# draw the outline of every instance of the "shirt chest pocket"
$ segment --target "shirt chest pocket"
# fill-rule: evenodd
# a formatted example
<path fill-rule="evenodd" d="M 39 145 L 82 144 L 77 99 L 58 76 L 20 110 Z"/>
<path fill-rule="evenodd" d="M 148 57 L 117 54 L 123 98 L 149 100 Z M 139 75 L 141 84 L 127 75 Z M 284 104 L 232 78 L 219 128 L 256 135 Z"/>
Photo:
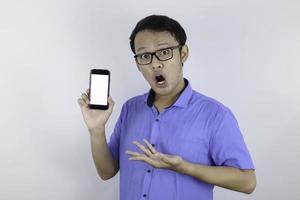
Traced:
<path fill-rule="evenodd" d="M 171 138 L 166 140 L 166 141 L 163 145 L 162 152 L 168 154 L 181 156 L 184 160 L 195 163 L 207 164 L 209 163 L 208 150 L 208 146 L 205 139 L 195 138 Z"/>

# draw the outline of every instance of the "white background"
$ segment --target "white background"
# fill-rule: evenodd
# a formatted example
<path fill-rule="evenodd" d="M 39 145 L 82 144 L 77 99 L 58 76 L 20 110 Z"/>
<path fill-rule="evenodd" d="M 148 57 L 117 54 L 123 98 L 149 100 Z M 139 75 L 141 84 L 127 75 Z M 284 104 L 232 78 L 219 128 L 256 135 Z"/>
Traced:
<path fill-rule="evenodd" d="M 190 48 L 190 56 L 184 67 L 184 76 L 189 79 L 194 89 L 218 100 L 231 108 L 237 118 L 256 168 L 257 182 L 256 190 L 249 195 L 215 187 L 214 195 L 216 200 L 241 200 L 245 199 L 266 200 L 298 199 L 300 195 L 298 187 L 300 163 L 299 131 L 300 127 L 300 81 L 299 77 L 300 51 L 300 4 L 298 0 L 275 0 L 245 1 L 223 0 L 167 1 L 155 0 L 147 1 L 53 0 L 1 1 L 0 6 L 0 89 L 1 93 L 0 144 L 0 200 L 31 200 L 35 199 L 50 200 L 94 200 L 99 199 L 118 200 L 118 176 L 108 181 L 102 181 L 98 176 L 92 159 L 89 136 L 77 100 L 88 86 L 89 71 L 92 65 L 98 68 L 108 68 L 111 72 L 111 95 L 116 103 L 113 113 L 108 122 L 106 132 L 109 138 L 122 105 L 128 98 L 148 91 L 149 86 L 137 69 L 129 45 L 129 36 L 137 21 L 150 14 L 165 14 L 179 21 L 185 29 L 188 37 L 187 43 Z"/>

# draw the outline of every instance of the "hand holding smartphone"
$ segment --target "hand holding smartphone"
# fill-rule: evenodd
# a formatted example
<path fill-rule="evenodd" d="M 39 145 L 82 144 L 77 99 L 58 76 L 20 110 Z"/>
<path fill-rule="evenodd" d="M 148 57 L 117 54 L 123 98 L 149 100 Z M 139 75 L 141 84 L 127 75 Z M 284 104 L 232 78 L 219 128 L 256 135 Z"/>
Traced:
<path fill-rule="evenodd" d="M 95 134 L 98 134 L 98 130 L 100 130 L 104 127 L 110 116 L 112 112 L 115 103 L 112 98 L 109 94 L 110 80 L 110 73 L 108 70 L 100 69 L 92 69 L 90 72 L 89 88 L 86 89 L 86 93 L 82 93 L 80 98 L 78 99 L 78 103 L 80 106 L 84 120 L 89 130 L 97 130 Z"/>
<path fill-rule="evenodd" d="M 91 69 L 90 73 L 89 88 L 89 108 L 93 109 L 106 110 L 107 110 L 109 106 L 108 104 L 108 100 L 110 89 L 110 71 L 105 69 Z"/>

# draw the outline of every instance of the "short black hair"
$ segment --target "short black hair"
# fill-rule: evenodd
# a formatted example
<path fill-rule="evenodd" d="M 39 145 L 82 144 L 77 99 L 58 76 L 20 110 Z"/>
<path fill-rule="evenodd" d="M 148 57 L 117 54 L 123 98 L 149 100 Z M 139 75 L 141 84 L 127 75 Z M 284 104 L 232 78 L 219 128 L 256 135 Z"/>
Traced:
<path fill-rule="evenodd" d="M 136 25 L 131 34 L 129 38 L 130 40 L 130 45 L 131 49 L 135 54 L 134 40 L 135 38 L 137 33 L 143 30 L 164 31 L 168 31 L 179 43 L 179 45 L 185 45 L 186 39 L 187 37 L 185 32 L 181 25 L 175 20 L 167 16 L 161 15 L 150 15 L 140 20 Z"/>

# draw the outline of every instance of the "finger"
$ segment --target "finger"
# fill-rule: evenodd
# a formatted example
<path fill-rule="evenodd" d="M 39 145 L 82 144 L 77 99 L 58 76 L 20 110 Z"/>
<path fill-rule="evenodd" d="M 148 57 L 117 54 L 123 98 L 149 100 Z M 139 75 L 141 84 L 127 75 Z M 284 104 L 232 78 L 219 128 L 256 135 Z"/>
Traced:
<path fill-rule="evenodd" d="M 78 104 L 82 107 L 87 107 L 88 106 L 84 100 L 80 98 L 77 99 Z"/>
<path fill-rule="evenodd" d="M 140 155 L 142 156 L 134 156 L 129 158 L 129 160 L 138 160 L 147 162 L 146 159 L 147 158 L 149 158 L 144 155 Z"/>
<path fill-rule="evenodd" d="M 143 146 L 143 145 L 136 141 L 133 141 L 133 142 L 137 147 L 138 145 L 138 148 L 142 150 L 146 155 L 150 157 L 153 156 L 153 155 L 149 149 Z"/>
<path fill-rule="evenodd" d="M 169 154 L 165 154 L 160 152 L 158 153 L 158 157 L 163 158 L 165 158 L 169 160 L 173 158 L 174 156 Z"/>
<path fill-rule="evenodd" d="M 153 159 L 149 157 L 143 156 L 136 156 L 138 157 L 133 157 L 129 158 L 129 160 L 138 161 L 143 161 L 148 164 L 156 168 L 165 168 L 169 166 L 170 165 L 162 162 L 158 162 Z"/>
<path fill-rule="evenodd" d="M 137 152 L 135 152 L 128 150 L 124 153 L 134 156 L 141 156 L 144 155 Z"/>
<path fill-rule="evenodd" d="M 147 156 L 151 157 L 153 155 L 151 151 L 147 148 L 138 142 L 137 141 L 133 141 L 133 142 L 137 147 L 138 145 L 138 148 L 142 150 Z"/>
<path fill-rule="evenodd" d="M 161 159 L 165 162 L 169 164 L 170 164 L 173 162 L 169 159 L 170 158 L 166 156 L 161 154 Z"/>
<path fill-rule="evenodd" d="M 89 99 L 90 99 L 89 89 L 86 89 L 85 93 L 84 93 L 88 100 Z"/>
<path fill-rule="evenodd" d="M 165 157 L 163 153 L 157 152 L 156 152 L 155 157 L 157 160 L 161 160 L 164 161 L 163 157 Z"/>
<path fill-rule="evenodd" d="M 153 166 L 156 164 L 154 160 L 149 157 L 145 156 L 147 155 L 142 154 L 141 156 L 134 156 L 129 158 L 129 160 L 136 160 L 137 162 L 137 160 L 146 162 L 147 163 Z"/>
<path fill-rule="evenodd" d="M 151 145 L 153 144 L 151 144 L 145 139 L 142 140 L 145 142 L 147 146 L 153 154 L 156 154 L 157 153 L 156 149 Z"/>
<path fill-rule="evenodd" d="M 88 96 L 84 93 L 83 92 L 81 96 L 82 98 L 86 103 L 86 104 L 90 104 L 88 103 L 90 102 Z"/>

